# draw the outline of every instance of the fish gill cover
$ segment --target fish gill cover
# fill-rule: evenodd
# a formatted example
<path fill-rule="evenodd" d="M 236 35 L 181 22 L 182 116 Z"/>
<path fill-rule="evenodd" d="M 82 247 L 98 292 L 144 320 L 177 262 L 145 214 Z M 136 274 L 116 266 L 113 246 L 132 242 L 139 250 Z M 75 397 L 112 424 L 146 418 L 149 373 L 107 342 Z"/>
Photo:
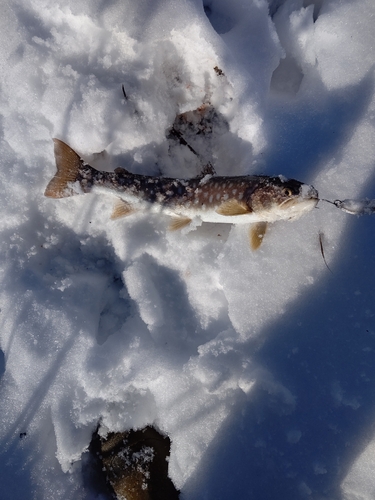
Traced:
<path fill-rule="evenodd" d="M 169 476 L 185 499 L 374 498 L 374 431 L 374 243 L 373 217 L 358 219 L 323 203 L 300 221 L 275 223 L 258 252 L 250 252 L 243 228 L 209 224 L 168 233 L 164 218 L 139 214 L 134 219 L 111 221 L 112 197 L 89 195 L 55 201 L 42 196 L 54 169 L 52 137 L 66 141 L 92 165 L 112 172 L 119 165 L 135 173 L 183 178 L 198 175 L 209 162 L 219 175 L 284 175 L 313 185 L 328 200 L 373 199 L 375 156 L 374 27 L 375 8 L 372 0 L 202 1 L 197 0 L 89 1 L 3 1 L 1 21 L 1 147 L 0 440 L 0 498 L 5 499 L 105 499 L 85 465 L 93 432 L 116 433 L 153 426 L 170 438 Z M 328 272 L 320 252 L 320 241 L 324 243 L 324 256 L 332 272 Z M 212 114 L 203 121 L 202 110 L 209 105 Z"/>

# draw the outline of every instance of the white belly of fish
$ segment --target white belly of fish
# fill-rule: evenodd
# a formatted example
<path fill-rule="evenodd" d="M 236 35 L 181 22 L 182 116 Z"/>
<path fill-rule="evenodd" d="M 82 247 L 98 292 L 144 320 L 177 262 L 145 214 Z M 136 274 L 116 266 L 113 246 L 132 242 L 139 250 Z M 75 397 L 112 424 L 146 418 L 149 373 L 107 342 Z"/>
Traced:
<path fill-rule="evenodd" d="M 173 217 L 181 217 L 189 219 L 193 219 L 199 217 L 203 222 L 216 223 L 245 224 L 250 224 L 260 222 L 275 222 L 279 220 L 296 220 L 314 208 L 317 204 L 317 200 L 303 200 L 285 209 L 273 205 L 269 210 L 265 210 L 238 215 L 225 216 L 217 213 L 216 208 L 204 209 L 206 208 L 198 209 L 194 208 L 186 209 L 182 207 L 177 210 L 172 210 L 168 208 L 160 207 L 151 211 L 161 212 Z"/>

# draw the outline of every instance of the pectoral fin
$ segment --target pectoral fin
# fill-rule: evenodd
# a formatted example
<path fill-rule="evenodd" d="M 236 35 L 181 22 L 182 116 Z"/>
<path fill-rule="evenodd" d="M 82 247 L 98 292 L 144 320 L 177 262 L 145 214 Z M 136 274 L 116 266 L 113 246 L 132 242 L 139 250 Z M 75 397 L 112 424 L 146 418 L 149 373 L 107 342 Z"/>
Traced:
<path fill-rule="evenodd" d="M 234 199 L 229 199 L 231 200 L 226 201 L 220 205 L 216 211 L 219 214 L 225 216 L 234 216 L 248 214 L 252 211 L 245 203 Z"/>
<path fill-rule="evenodd" d="M 259 222 L 257 223 L 252 225 L 250 229 L 249 235 L 250 243 L 252 250 L 257 250 L 260 246 L 262 242 L 267 229 L 267 222 Z"/>
<path fill-rule="evenodd" d="M 172 219 L 169 226 L 169 230 L 171 231 L 175 231 L 181 229 L 189 224 L 192 220 L 192 219 L 185 217 L 181 217 L 175 216 L 177 217 L 172 217 Z"/>
<path fill-rule="evenodd" d="M 110 218 L 113 220 L 130 215 L 136 212 L 136 210 L 127 202 L 121 199 L 119 199 L 115 204 Z"/>

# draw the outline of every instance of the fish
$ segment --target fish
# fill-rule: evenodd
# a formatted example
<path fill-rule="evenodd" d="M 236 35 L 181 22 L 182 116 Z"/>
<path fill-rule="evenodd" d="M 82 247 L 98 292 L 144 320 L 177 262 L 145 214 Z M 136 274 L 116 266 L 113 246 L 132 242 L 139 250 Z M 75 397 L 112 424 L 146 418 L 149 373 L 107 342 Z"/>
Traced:
<path fill-rule="evenodd" d="M 316 207 L 319 200 L 318 192 L 313 186 L 282 176 L 249 175 L 243 176 L 218 176 L 211 171 L 205 171 L 195 178 L 184 179 L 134 174 L 121 167 L 116 168 L 113 172 L 106 172 L 95 169 L 87 163 L 66 143 L 54 138 L 54 151 L 57 171 L 45 189 L 45 196 L 51 198 L 63 198 L 93 192 L 97 192 L 115 195 L 118 199 L 112 212 L 111 219 L 118 219 L 138 212 L 161 213 L 171 217 L 170 230 L 177 230 L 189 225 L 197 216 L 204 222 L 215 223 L 250 224 L 250 245 L 255 251 L 261 244 L 269 223 L 281 220 L 296 220 Z"/>

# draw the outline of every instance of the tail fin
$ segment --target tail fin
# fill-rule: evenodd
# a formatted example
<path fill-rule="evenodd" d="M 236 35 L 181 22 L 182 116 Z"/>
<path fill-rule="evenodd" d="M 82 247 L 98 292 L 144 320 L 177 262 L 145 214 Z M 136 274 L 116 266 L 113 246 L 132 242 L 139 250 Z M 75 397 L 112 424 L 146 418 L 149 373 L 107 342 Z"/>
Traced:
<path fill-rule="evenodd" d="M 44 195 L 51 198 L 60 198 L 72 196 L 74 194 L 73 189 L 68 186 L 68 183 L 74 183 L 77 179 L 82 160 L 75 151 L 62 141 L 58 139 L 53 139 L 54 143 L 54 151 L 57 170 L 56 174 L 51 180 L 47 186 Z"/>

